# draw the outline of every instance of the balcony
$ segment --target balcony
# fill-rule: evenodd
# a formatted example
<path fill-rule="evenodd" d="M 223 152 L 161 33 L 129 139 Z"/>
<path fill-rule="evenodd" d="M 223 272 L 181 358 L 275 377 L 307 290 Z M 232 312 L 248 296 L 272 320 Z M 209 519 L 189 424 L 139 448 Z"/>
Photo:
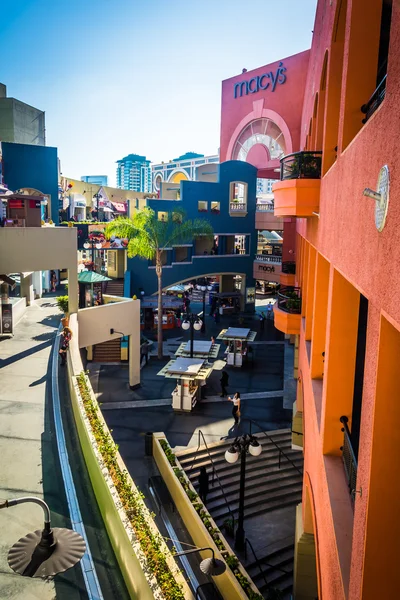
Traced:
<path fill-rule="evenodd" d="M 255 217 L 256 227 L 257 230 L 272 230 L 279 231 L 283 230 L 283 219 L 274 215 L 274 204 L 256 204 L 256 213 Z"/>
<path fill-rule="evenodd" d="M 293 287 L 295 284 L 296 262 L 292 261 L 283 261 L 282 264 L 281 274 L 280 281 L 281 285 L 286 286 Z"/>
<path fill-rule="evenodd" d="M 253 269 L 253 275 L 255 279 L 265 281 L 271 282 L 280 283 L 281 271 L 281 263 L 282 257 L 274 255 L 257 254 L 255 257 Z"/>
<path fill-rule="evenodd" d="M 322 154 L 319 150 L 314 152 L 299 152 L 288 155 L 279 160 L 281 164 L 280 181 L 273 185 L 274 196 L 275 216 L 282 217 L 310 217 L 317 213 L 319 209 L 320 186 Z"/>
<path fill-rule="evenodd" d="M 247 202 L 231 201 L 229 205 L 229 209 L 230 215 L 234 217 L 239 216 L 239 217 L 247 215 Z"/>
<path fill-rule="evenodd" d="M 300 334 L 301 314 L 301 290 L 297 287 L 281 286 L 278 294 L 278 298 L 277 302 L 274 306 L 274 323 L 276 328 L 286 334 Z"/>
<path fill-rule="evenodd" d="M 366 104 L 361 107 L 361 111 L 365 116 L 361 123 L 365 124 L 377 109 L 383 101 L 385 97 L 386 91 L 386 83 L 387 75 L 385 75 L 375 90 Z"/>
<path fill-rule="evenodd" d="M 358 466 L 351 439 L 351 434 L 348 425 L 348 418 L 345 416 L 340 417 L 340 421 L 343 425 L 342 430 L 344 434 L 344 442 L 341 448 L 344 467 L 349 488 L 350 493 L 353 501 L 354 502 L 357 486 L 356 488 L 357 478 L 357 472 Z"/>
<path fill-rule="evenodd" d="M 255 260 L 260 262 L 273 263 L 280 263 L 282 262 L 282 258 L 281 256 L 273 255 L 262 254 L 258 254 L 255 256 Z"/>

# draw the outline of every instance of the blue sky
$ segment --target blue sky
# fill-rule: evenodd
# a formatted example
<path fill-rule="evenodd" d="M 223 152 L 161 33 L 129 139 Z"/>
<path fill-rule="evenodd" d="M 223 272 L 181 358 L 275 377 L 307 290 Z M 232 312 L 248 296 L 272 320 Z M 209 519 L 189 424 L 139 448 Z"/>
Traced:
<path fill-rule="evenodd" d="M 168 160 L 190 150 L 207 154 L 217 153 L 219 143 L 221 81 L 241 72 L 242 68 L 252 69 L 309 48 L 317 0 L 119 0 L 1 0 L 1 20 L 0 53 L 1 57 L 0 81 L 8 86 L 8 95 L 46 111 L 47 145 L 58 146 L 63 174 L 75 178 L 85 174 L 108 174 L 112 185 L 115 181 L 115 161 L 132 152 L 144 154 L 152 161 Z"/>

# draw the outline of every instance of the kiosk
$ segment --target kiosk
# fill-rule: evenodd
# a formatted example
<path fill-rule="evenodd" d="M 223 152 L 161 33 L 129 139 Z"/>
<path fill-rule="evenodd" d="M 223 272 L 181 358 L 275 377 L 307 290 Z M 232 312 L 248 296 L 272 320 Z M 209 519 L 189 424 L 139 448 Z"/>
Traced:
<path fill-rule="evenodd" d="M 256 338 L 256 332 L 246 328 L 242 328 L 230 327 L 230 328 L 222 330 L 216 339 L 227 342 L 227 348 L 225 352 L 227 360 L 227 364 L 236 367 L 241 367 L 243 363 L 243 358 L 247 356 L 248 348 L 247 344 Z"/>
<path fill-rule="evenodd" d="M 210 341 L 194 340 L 193 345 L 193 358 L 202 358 L 203 360 L 216 359 L 218 355 L 220 347 L 220 344 L 214 344 Z M 190 341 L 181 344 L 175 354 L 175 356 L 180 357 L 190 357 Z"/>
<path fill-rule="evenodd" d="M 177 359 L 169 361 L 157 375 L 169 378 L 175 378 L 178 384 L 172 393 L 172 406 L 174 410 L 184 412 L 189 412 L 193 409 L 200 397 L 200 391 L 201 383 L 209 377 L 212 371 L 213 367 L 202 358 L 190 358 L 178 357 Z"/>

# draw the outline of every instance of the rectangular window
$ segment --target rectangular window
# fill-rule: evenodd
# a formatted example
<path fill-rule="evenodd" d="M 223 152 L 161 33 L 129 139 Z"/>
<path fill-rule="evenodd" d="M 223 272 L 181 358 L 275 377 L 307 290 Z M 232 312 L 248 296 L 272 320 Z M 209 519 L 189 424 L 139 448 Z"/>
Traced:
<path fill-rule="evenodd" d="M 213 202 L 212 200 L 211 205 L 211 212 L 215 214 L 219 214 L 220 212 L 220 202 Z"/>
<path fill-rule="evenodd" d="M 206 201 L 198 201 L 198 211 L 201 212 L 207 212 L 208 210 L 208 202 Z"/>

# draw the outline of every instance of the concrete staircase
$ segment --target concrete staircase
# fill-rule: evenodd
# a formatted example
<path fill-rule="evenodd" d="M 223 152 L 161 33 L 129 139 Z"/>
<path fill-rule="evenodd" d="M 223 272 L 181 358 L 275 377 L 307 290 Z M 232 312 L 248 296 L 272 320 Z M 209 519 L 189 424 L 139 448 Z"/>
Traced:
<path fill-rule="evenodd" d="M 93 361 L 98 363 L 117 362 L 121 362 L 121 343 L 120 339 L 115 339 L 99 344 L 95 345 L 93 349 Z"/>
<path fill-rule="evenodd" d="M 122 279 L 114 279 L 108 282 L 107 281 L 106 292 L 104 292 L 108 295 L 117 296 L 123 297 L 124 293 L 124 280 Z"/>
<path fill-rule="evenodd" d="M 246 456 L 245 522 L 251 520 L 256 531 L 259 523 L 261 532 L 266 520 L 277 519 L 276 526 L 283 513 L 282 509 L 294 510 L 296 505 L 302 501 L 302 471 L 303 457 L 302 452 L 291 450 L 291 430 L 268 431 L 268 437 L 264 434 L 256 434 L 262 446 L 262 454 L 258 457 Z M 210 477 L 210 487 L 206 505 L 218 527 L 223 528 L 224 522 L 230 515 L 230 509 L 236 520 L 238 516 L 238 509 L 240 474 L 240 460 L 233 464 L 227 463 L 223 455 L 232 442 L 232 438 L 207 447 L 201 445 L 199 450 L 193 449 L 178 451 L 176 455 L 195 488 L 198 489 L 198 478 L 201 466 L 205 466 Z M 270 586 L 280 589 L 285 600 L 290 598 L 292 586 L 294 535 L 293 528 L 293 536 L 280 541 L 264 540 L 257 552 L 257 557 L 262 567 L 262 574 L 249 548 L 246 559 L 241 557 L 242 562 L 263 594 L 267 597 L 267 586 L 264 577 Z M 223 492 L 215 477 L 212 485 L 212 467 L 210 456 L 222 487 Z M 292 462 L 280 453 L 281 449 Z M 254 541 L 249 535 L 250 540 L 255 546 Z M 269 514 L 279 510 L 275 515 Z"/>

